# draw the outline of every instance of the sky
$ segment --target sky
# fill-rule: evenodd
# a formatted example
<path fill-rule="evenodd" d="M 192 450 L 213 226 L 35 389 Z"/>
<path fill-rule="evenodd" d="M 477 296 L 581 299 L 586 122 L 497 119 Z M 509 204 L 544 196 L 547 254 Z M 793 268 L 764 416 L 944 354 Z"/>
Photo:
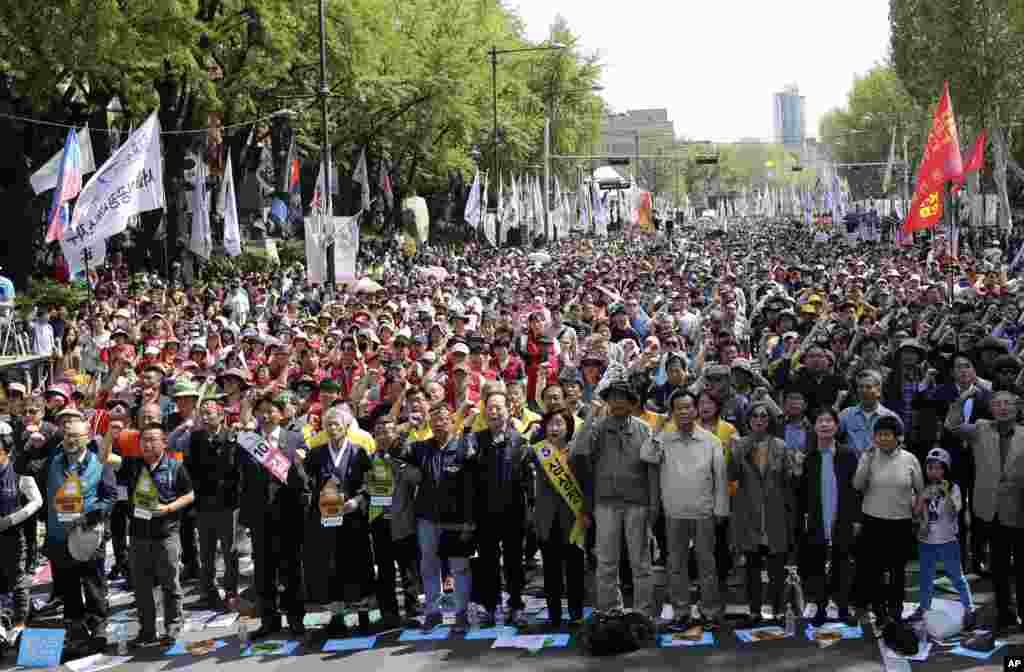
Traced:
<path fill-rule="evenodd" d="M 565 17 L 586 52 L 598 51 L 605 66 L 602 95 L 615 112 L 646 108 L 667 108 L 678 137 L 725 142 L 748 138 L 770 139 L 773 131 L 772 94 L 795 82 L 805 98 L 808 137 L 817 137 L 819 117 L 834 107 L 844 106 L 855 75 L 862 75 L 886 56 L 889 41 L 888 0 L 859 0 L 855 3 L 836 0 L 776 0 L 770 3 L 753 0 L 636 0 L 618 2 L 583 0 L 504 0 L 524 18 L 529 39 L 544 40 L 557 13 Z"/>

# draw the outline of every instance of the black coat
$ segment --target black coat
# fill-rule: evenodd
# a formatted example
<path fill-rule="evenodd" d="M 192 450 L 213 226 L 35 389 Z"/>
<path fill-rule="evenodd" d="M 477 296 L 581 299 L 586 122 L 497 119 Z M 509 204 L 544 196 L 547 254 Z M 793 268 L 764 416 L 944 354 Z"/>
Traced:
<path fill-rule="evenodd" d="M 488 429 L 481 432 L 467 433 L 464 440 L 468 448 L 476 453 L 475 466 L 475 488 L 478 498 L 474 509 L 478 524 L 486 522 L 491 515 L 506 514 L 522 517 L 526 509 L 527 494 L 532 485 L 531 451 L 521 434 L 512 429 L 507 433 L 504 449 L 504 465 L 498 463 L 497 451 L 494 445 L 492 432 Z M 506 472 L 505 480 L 499 479 L 499 469 Z"/>
<path fill-rule="evenodd" d="M 365 486 L 366 478 L 373 465 L 365 449 L 354 444 L 349 445 L 355 451 L 349 458 L 341 486 L 346 500 L 356 497 L 363 498 L 358 510 L 345 516 L 341 527 L 323 527 L 319 505 L 320 493 L 331 479 L 333 466 L 329 444 L 313 449 L 307 456 L 305 464 L 310 480 L 311 496 L 305 519 L 305 546 L 304 553 L 307 600 L 319 603 L 360 600 L 373 592 L 373 559 L 371 550 L 368 517 L 368 497 Z"/>
<path fill-rule="evenodd" d="M 837 490 L 837 511 L 832 533 L 832 544 L 841 550 L 852 548 L 854 540 L 853 523 L 860 522 L 862 515 L 862 495 L 853 486 L 853 479 L 858 463 L 857 453 L 844 444 L 837 444 L 834 462 Z M 812 449 L 805 460 L 803 474 L 798 484 L 797 529 L 797 539 L 825 543 L 825 532 L 822 513 L 823 503 L 821 494 L 822 456 L 818 449 Z"/>
<path fill-rule="evenodd" d="M 240 519 L 244 525 L 251 526 L 271 524 L 271 533 L 290 534 L 301 542 L 302 524 L 311 499 L 307 473 L 296 451 L 306 445 L 301 434 L 283 431 L 280 436 L 281 450 L 291 463 L 286 482 L 282 483 L 246 453 L 240 454 Z"/>
<path fill-rule="evenodd" d="M 184 462 L 192 479 L 195 495 L 195 505 L 197 510 L 231 510 L 239 508 L 240 492 L 240 453 L 243 449 L 237 444 L 235 432 L 222 428 L 218 433 L 212 434 L 204 430 L 193 431 L 190 437 L 189 446 Z"/>

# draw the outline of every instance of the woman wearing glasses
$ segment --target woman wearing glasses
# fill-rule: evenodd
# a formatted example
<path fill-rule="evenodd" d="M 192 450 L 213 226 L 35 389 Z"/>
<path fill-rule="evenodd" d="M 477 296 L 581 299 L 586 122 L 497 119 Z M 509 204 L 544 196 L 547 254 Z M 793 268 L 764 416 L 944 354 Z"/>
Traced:
<path fill-rule="evenodd" d="M 768 596 L 776 619 L 784 614 L 782 602 L 787 554 L 792 540 L 794 499 L 793 490 L 802 471 L 802 460 L 788 452 L 783 441 L 770 433 L 772 419 L 768 404 L 758 401 L 751 408 L 749 419 L 751 433 L 734 443 L 733 455 L 728 467 L 728 480 L 736 485 L 736 495 L 732 498 L 733 513 L 730 525 L 734 549 L 746 555 L 746 583 L 750 608 L 750 627 L 761 623 L 762 591 L 761 571 L 767 567 L 770 583 Z"/>

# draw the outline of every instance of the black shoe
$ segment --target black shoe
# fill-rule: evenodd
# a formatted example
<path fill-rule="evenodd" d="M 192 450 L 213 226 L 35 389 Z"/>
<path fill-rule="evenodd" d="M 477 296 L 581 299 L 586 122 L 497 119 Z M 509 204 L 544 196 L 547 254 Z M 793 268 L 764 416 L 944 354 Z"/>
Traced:
<path fill-rule="evenodd" d="M 811 623 L 814 627 L 819 628 L 823 626 L 827 621 L 827 608 L 823 607 L 819 607 L 815 615 L 811 621 Z"/>
<path fill-rule="evenodd" d="M 297 621 L 289 617 L 289 631 L 291 635 L 297 638 L 305 637 L 307 630 L 303 621 L 304 616 L 299 616 Z"/>
<path fill-rule="evenodd" d="M 345 621 L 343 614 L 334 614 L 324 630 L 329 638 L 346 638 L 349 634 L 349 629 Z"/>
<path fill-rule="evenodd" d="M 838 611 L 838 620 L 850 627 L 855 627 L 860 623 L 848 607 L 840 607 Z"/>
<path fill-rule="evenodd" d="M 253 632 L 251 637 L 254 639 L 264 639 L 283 630 L 280 616 L 275 617 L 270 617 L 262 618 L 260 628 Z"/>
<path fill-rule="evenodd" d="M 433 613 L 427 615 L 424 619 L 423 625 L 421 627 L 422 632 L 429 632 L 443 623 L 443 616 L 439 613 Z"/>
<path fill-rule="evenodd" d="M 997 619 L 997 629 L 1001 631 L 1005 631 L 1010 629 L 1017 628 L 1019 624 L 1017 613 L 1012 610 L 1008 610 L 999 613 Z"/>
<path fill-rule="evenodd" d="M 156 646 L 160 643 L 160 639 L 155 632 L 148 633 L 144 632 L 140 632 L 137 636 L 128 643 L 129 648 L 143 648 Z"/>
<path fill-rule="evenodd" d="M 743 629 L 750 629 L 760 627 L 764 623 L 764 619 L 760 612 L 752 613 L 743 623 Z"/>

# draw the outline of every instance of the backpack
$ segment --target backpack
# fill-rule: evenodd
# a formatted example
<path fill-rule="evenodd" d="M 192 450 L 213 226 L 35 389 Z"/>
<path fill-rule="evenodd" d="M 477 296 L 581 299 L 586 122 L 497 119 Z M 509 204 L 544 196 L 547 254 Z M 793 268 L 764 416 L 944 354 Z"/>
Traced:
<path fill-rule="evenodd" d="M 590 655 L 599 656 L 608 656 L 632 652 L 654 641 L 655 629 L 651 620 L 641 614 L 635 613 L 610 612 L 606 613 L 596 612 L 584 622 L 580 635 L 580 642 L 584 651 Z"/>

